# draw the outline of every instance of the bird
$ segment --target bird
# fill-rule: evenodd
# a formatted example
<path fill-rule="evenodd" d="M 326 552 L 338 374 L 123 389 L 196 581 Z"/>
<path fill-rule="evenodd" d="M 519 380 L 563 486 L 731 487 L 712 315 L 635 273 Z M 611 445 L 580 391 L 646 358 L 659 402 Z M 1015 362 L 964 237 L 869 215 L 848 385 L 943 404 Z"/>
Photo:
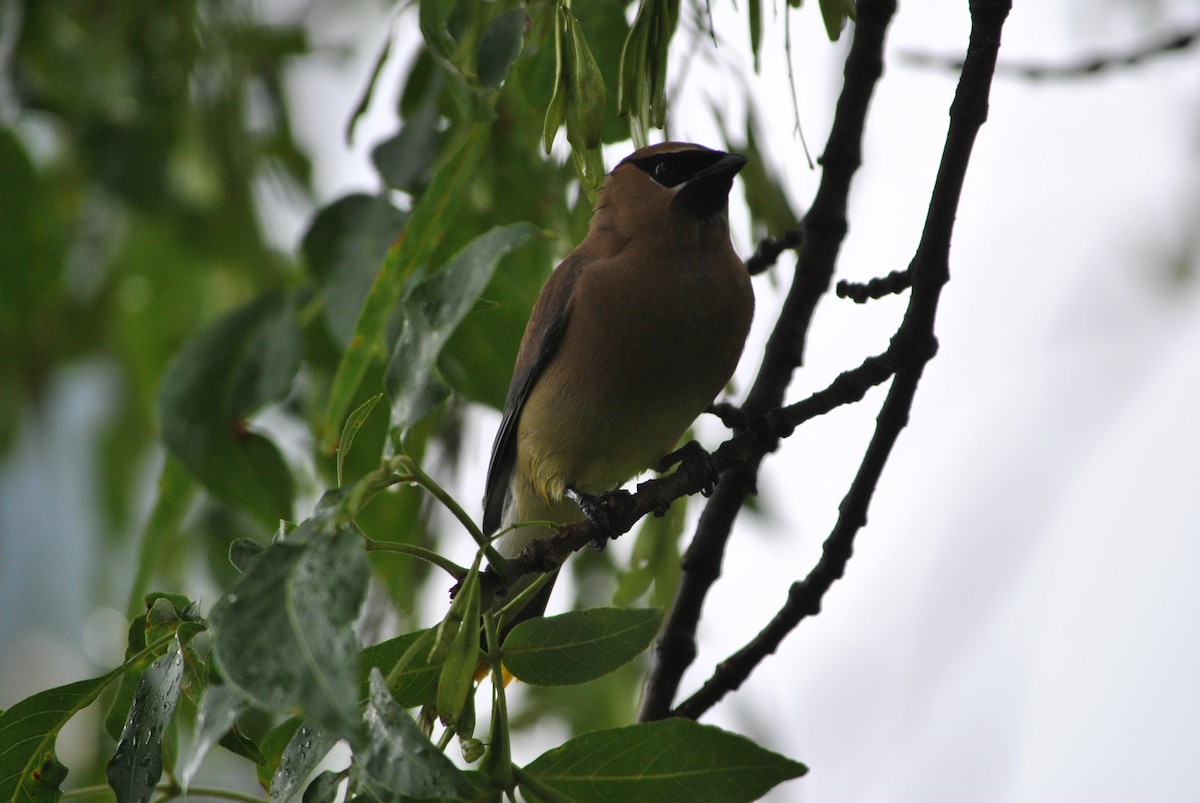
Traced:
<path fill-rule="evenodd" d="M 727 211 L 732 182 L 747 161 L 744 156 L 688 143 L 665 142 L 638 149 L 615 165 L 600 188 L 586 237 L 557 265 L 539 293 L 521 342 L 489 464 L 483 506 L 483 532 L 491 535 L 517 522 L 568 522 L 595 517 L 597 498 L 658 464 L 729 382 L 741 355 L 753 318 L 754 300 L 748 270 L 731 245 Z M 555 532 L 543 525 L 518 527 L 497 539 L 496 549 L 505 559 L 517 556 L 531 540 Z M 543 614 L 553 581 L 552 577 L 510 624 Z M 508 589 L 508 598 L 533 581 L 526 577 Z"/>

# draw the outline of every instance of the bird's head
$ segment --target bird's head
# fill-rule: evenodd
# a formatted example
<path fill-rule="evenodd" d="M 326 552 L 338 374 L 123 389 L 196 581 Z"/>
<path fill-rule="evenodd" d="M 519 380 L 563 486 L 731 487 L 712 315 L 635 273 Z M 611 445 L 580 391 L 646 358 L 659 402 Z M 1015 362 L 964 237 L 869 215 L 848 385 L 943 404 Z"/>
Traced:
<path fill-rule="evenodd" d="M 641 225 L 664 225 L 681 215 L 702 222 L 725 213 L 733 179 L 746 163 L 746 157 L 688 143 L 666 142 L 639 149 L 621 161 L 608 175 L 596 208 L 597 217 L 612 217 Z"/>

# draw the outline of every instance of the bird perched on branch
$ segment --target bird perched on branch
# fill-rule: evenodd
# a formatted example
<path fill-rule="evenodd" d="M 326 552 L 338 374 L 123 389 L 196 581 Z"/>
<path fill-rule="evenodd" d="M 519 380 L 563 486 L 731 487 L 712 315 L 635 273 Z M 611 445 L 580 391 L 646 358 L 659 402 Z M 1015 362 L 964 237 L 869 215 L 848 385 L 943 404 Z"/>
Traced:
<path fill-rule="evenodd" d="M 559 265 L 540 292 L 523 337 L 491 457 L 485 491 L 483 529 L 489 535 L 517 521 L 566 522 L 603 515 L 596 498 L 659 463 L 728 382 L 738 362 L 751 322 L 754 304 L 748 271 L 731 246 L 726 205 L 733 179 L 747 160 L 742 156 L 684 143 L 667 142 L 638 150 L 613 168 L 600 192 L 587 236 Z M 496 548 L 505 557 L 517 556 L 531 540 L 554 533 L 545 526 L 525 526 L 500 538 Z M 524 618 L 542 613 L 551 588 L 548 583 L 520 615 Z"/>

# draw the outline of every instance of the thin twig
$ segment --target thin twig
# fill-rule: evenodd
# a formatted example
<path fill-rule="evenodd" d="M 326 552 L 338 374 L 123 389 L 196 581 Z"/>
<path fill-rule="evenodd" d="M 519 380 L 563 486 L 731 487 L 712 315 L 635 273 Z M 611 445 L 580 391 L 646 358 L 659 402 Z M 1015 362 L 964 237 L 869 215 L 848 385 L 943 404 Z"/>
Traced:
<path fill-rule="evenodd" d="M 800 247 L 802 239 L 802 231 L 799 227 L 787 231 L 778 237 L 767 237 L 758 244 L 754 253 L 746 262 L 748 272 L 752 275 L 757 275 L 765 271 L 774 264 L 785 250 L 794 250 Z"/>
<path fill-rule="evenodd" d="M 861 304 L 869 300 L 877 299 L 903 292 L 911 286 L 911 275 L 908 269 L 890 272 L 887 276 L 873 278 L 865 283 L 852 282 L 844 280 L 838 282 L 835 289 L 836 295 L 841 298 L 848 298 L 856 303 Z"/>
<path fill-rule="evenodd" d="M 1090 77 L 1124 67 L 1135 66 L 1151 59 L 1188 49 L 1200 41 L 1200 24 L 1176 32 L 1161 34 L 1152 40 L 1117 53 L 1102 53 L 1079 57 L 1060 64 L 1042 63 L 999 62 L 996 67 L 996 74 L 1011 75 L 1033 80 L 1072 79 Z M 913 64 L 957 71 L 963 68 L 963 59 L 919 52 L 907 51 L 900 53 L 900 58 Z"/>

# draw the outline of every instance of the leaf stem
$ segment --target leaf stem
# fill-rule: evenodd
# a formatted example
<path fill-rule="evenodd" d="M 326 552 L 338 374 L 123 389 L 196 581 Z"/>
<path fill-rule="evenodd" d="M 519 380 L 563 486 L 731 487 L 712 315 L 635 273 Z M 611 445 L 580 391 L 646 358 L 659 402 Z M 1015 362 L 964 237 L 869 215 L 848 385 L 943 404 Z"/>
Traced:
<path fill-rule="evenodd" d="M 394 542 L 375 540 L 362 533 L 366 546 L 366 552 L 390 552 L 408 555 L 426 561 L 439 567 L 449 574 L 457 581 L 461 581 L 468 573 L 467 569 L 431 550 L 419 546 Z"/>
<path fill-rule="evenodd" d="M 514 784 L 514 766 L 512 762 L 511 748 L 501 653 L 501 642 L 496 615 L 489 613 L 484 615 L 483 620 L 488 656 L 491 668 L 494 701 L 491 722 L 490 744 L 481 766 L 499 787 L 511 792 Z"/>
<path fill-rule="evenodd" d="M 434 496 L 467 530 L 488 559 L 489 563 L 504 565 L 505 559 L 491 546 L 491 540 L 483 533 L 475 522 L 465 511 L 460 504 L 422 469 L 416 461 L 406 455 L 400 455 L 389 461 L 394 471 L 404 471 L 408 476 L 408 481 L 418 484 Z"/>
<path fill-rule="evenodd" d="M 388 673 L 386 683 L 389 689 L 394 688 L 400 677 L 414 657 L 423 649 L 428 649 L 436 633 L 436 627 L 427 630 L 412 643 Z"/>
<path fill-rule="evenodd" d="M 526 772 L 518 766 L 513 765 L 513 774 L 516 781 L 525 789 L 534 793 L 538 799 L 550 803 L 570 803 L 570 799 L 549 788 L 534 776 Z"/>
<path fill-rule="evenodd" d="M 262 803 L 266 798 L 232 790 L 209 787 L 192 787 L 187 790 L 188 797 L 196 796 L 251 803 Z M 82 799 L 95 799 L 100 796 L 105 795 L 115 800 L 115 794 L 109 785 L 95 785 L 62 792 L 61 800 Z M 156 791 L 161 795 L 157 800 L 161 803 L 183 797 L 184 791 L 180 786 L 173 784 L 157 787 Z"/>

